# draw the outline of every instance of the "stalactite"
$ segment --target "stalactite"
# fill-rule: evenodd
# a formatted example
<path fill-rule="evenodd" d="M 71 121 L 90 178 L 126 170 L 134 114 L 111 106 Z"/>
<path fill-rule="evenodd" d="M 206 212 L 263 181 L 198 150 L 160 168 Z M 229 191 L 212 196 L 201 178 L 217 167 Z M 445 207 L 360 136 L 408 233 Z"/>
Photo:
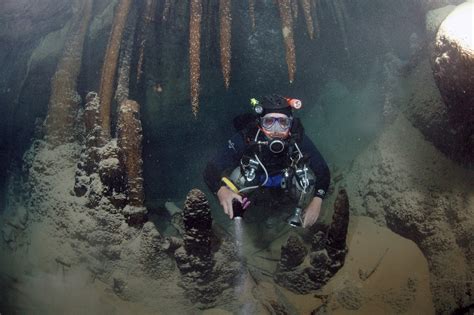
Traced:
<path fill-rule="evenodd" d="M 301 2 L 301 6 L 303 9 L 305 20 L 309 37 L 311 38 L 309 39 L 314 39 L 314 28 L 312 16 L 311 4 L 310 0 L 300 0 Z"/>
<path fill-rule="evenodd" d="M 174 0 L 165 0 L 162 17 L 162 20 L 165 21 L 169 20 L 170 16 L 170 14 L 171 10 L 174 5 Z"/>
<path fill-rule="evenodd" d="M 146 33 L 149 26 L 155 19 L 156 5 L 156 0 L 146 0 L 145 5 L 143 12 L 140 30 L 138 38 L 139 47 L 137 67 L 137 74 L 136 81 L 139 85 L 141 78 L 143 71 L 144 54 L 146 43 Z"/>
<path fill-rule="evenodd" d="M 220 0 L 219 10 L 220 20 L 220 43 L 221 65 L 225 86 L 228 90 L 230 83 L 231 61 L 231 19 L 232 21 L 231 12 L 231 0 Z"/>
<path fill-rule="evenodd" d="M 72 24 L 66 44 L 61 58 L 58 64 L 57 69 L 51 83 L 51 93 L 49 103 L 48 114 L 45 121 L 47 139 L 51 144 L 58 145 L 70 141 L 73 137 L 74 122 L 80 99 L 77 93 L 77 78 L 80 72 L 84 41 L 91 16 L 93 0 L 81 1 L 82 7 L 78 12 Z"/>
<path fill-rule="evenodd" d="M 103 65 L 102 70 L 99 95 L 100 93 L 101 106 L 100 110 L 101 116 L 103 137 L 110 138 L 111 134 L 111 105 L 114 88 L 113 88 L 115 76 L 122 38 L 123 31 L 125 26 L 132 0 L 121 0 L 116 8 L 116 10 L 113 22 L 112 29 L 110 34 Z"/>
<path fill-rule="evenodd" d="M 124 100 L 128 99 L 129 95 L 129 89 L 131 60 L 133 52 L 133 47 L 135 34 L 136 24 L 136 14 L 133 14 L 133 18 L 129 19 L 129 22 L 125 30 L 123 41 L 121 45 L 123 47 L 120 52 L 117 84 L 117 88 L 115 92 L 115 100 L 119 105 Z"/>
<path fill-rule="evenodd" d="M 255 12 L 255 0 L 249 0 L 249 16 L 251 20 L 252 31 L 255 31 L 256 27 Z"/>
<path fill-rule="evenodd" d="M 345 6 L 343 2 L 339 0 L 335 0 L 337 1 L 331 2 L 333 6 L 337 23 L 339 26 L 341 32 L 341 36 L 343 40 L 344 44 L 344 48 L 347 53 L 349 48 L 348 42 L 346 26 L 346 18 L 347 16 Z"/>
<path fill-rule="evenodd" d="M 320 28 L 318 16 L 319 12 L 320 5 L 319 4 L 319 0 L 312 0 L 311 5 L 311 10 L 313 19 L 314 31 L 314 38 L 318 38 L 320 35 Z"/>
<path fill-rule="evenodd" d="M 288 68 L 289 80 L 291 84 L 294 80 L 296 69 L 296 64 L 295 49 L 293 33 L 293 23 L 291 11 L 291 5 L 290 0 L 278 0 L 278 5 L 280 13 L 282 24 L 282 32 L 286 48 L 286 60 Z"/>
<path fill-rule="evenodd" d="M 163 10 L 162 16 L 162 20 L 165 21 L 168 19 L 169 11 L 170 13 L 171 0 L 165 0 Z"/>
<path fill-rule="evenodd" d="M 142 127 L 139 115 L 140 111 L 138 102 L 130 100 L 125 100 L 120 103 L 119 116 L 117 126 L 117 143 L 120 149 L 121 160 L 125 170 L 128 193 L 129 206 L 138 207 L 143 207 L 144 200 L 143 179 L 142 167 L 143 163 L 142 158 Z"/>
<path fill-rule="evenodd" d="M 190 78 L 191 98 L 192 112 L 196 118 L 199 108 L 200 70 L 200 52 L 201 30 L 202 9 L 202 5 L 201 0 L 191 0 L 190 7 L 190 29 L 189 48 Z"/>
<path fill-rule="evenodd" d="M 298 0 L 290 0 L 291 4 L 291 9 L 293 16 L 294 20 L 296 21 L 298 17 Z"/>

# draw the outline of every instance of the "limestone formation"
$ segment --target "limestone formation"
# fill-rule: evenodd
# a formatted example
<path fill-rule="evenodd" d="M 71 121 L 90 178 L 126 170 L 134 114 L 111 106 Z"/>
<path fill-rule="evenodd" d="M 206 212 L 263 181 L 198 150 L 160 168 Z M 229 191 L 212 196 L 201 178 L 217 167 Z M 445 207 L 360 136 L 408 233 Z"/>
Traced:
<path fill-rule="evenodd" d="M 128 214 L 129 223 L 139 224 L 145 221 L 146 210 L 144 207 L 144 195 L 142 167 L 143 163 L 142 156 L 142 129 L 140 117 L 139 105 L 136 101 L 124 100 L 120 105 L 118 122 L 117 127 L 117 140 L 120 151 L 120 159 L 124 169 L 128 201 L 129 206 L 133 207 L 141 208 L 141 211 L 134 211 Z"/>
<path fill-rule="evenodd" d="M 130 16 L 129 20 L 125 28 L 123 37 L 119 59 L 119 64 L 117 74 L 117 87 L 115 91 L 115 96 L 114 98 L 117 104 L 121 104 L 125 100 L 129 98 L 130 90 L 130 82 L 131 62 L 133 53 L 133 49 L 137 20 L 137 16 L 134 11 Z"/>
<path fill-rule="evenodd" d="M 82 60 L 82 52 L 92 10 L 93 0 L 87 0 L 82 2 L 81 8 L 78 12 L 73 21 L 64 49 L 63 54 L 57 66 L 57 70 L 51 82 L 51 93 L 49 102 L 48 115 L 45 122 L 46 128 L 46 135 L 49 143 L 56 145 L 73 140 L 74 123 L 80 101 L 80 97 L 77 93 L 77 78 L 80 72 Z"/>
<path fill-rule="evenodd" d="M 143 71 L 144 59 L 144 55 L 147 39 L 146 41 L 146 37 L 147 29 L 150 25 L 155 19 L 156 5 L 157 5 L 156 0 L 146 0 L 144 10 L 143 8 L 140 30 L 138 36 L 139 49 L 137 66 L 137 70 L 136 81 L 139 85 Z M 163 19 L 166 17 L 170 8 L 170 0 L 166 0 L 165 7 L 163 15 Z"/>
<path fill-rule="evenodd" d="M 297 235 L 290 235 L 286 244 L 282 246 L 281 259 L 278 267 L 282 270 L 291 270 L 295 268 L 300 265 L 303 261 L 308 252 L 304 245 Z"/>
<path fill-rule="evenodd" d="M 300 0 L 301 6 L 303 9 L 304 15 L 308 33 L 310 39 L 314 39 L 314 26 L 312 17 L 311 4 L 310 0 Z"/>
<path fill-rule="evenodd" d="M 295 47 L 293 35 L 293 18 L 291 12 L 291 5 L 290 0 L 278 0 L 278 6 L 280 14 L 282 26 L 282 33 L 285 44 L 286 50 L 286 60 L 288 68 L 289 81 L 291 84 L 294 80 L 296 69 L 296 60 Z"/>
<path fill-rule="evenodd" d="M 337 197 L 335 201 L 334 208 L 333 220 L 328 230 L 326 248 L 328 252 L 329 256 L 333 262 L 338 263 L 344 263 L 345 255 L 347 251 L 346 244 L 346 238 L 348 226 L 349 218 L 349 203 L 346 191 L 344 190 L 340 190 Z"/>
<path fill-rule="evenodd" d="M 210 255 L 212 235 L 212 219 L 210 211 L 209 203 L 205 195 L 199 189 L 194 189 L 189 192 L 186 200 L 183 212 L 183 221 L 186 233 L 184 236 L 185 248 L 188 253 L 206 258 Z"/>
<path fill-rule="evenodd" d="M 167 249 L 163 246 L 166 242 L 152 222 L 148 222 L 143 225 L 142 232 L 139 256 L 141 264 L 142 264 L 147 274 L 154 278 L 162 278 L 172 271 L 174 264 L 166 252 Z"/>
<path fill-rule="evenodd" d="M 214 305 L 218 296 L 220 301 L 231 298 L 233 291 L 225 293 L 224 291 L 231 288 L 235 281 L 236 276 L 242 266 L 238 259 L 236 250 L 232 243 L 224 240 L 219 246 L 215 240 L 216 238 L 212 230 L 212 219 L 208 201 L 204 193 L 197 189 L 192 189 L 187 196 L 182 216 L 185 230 L 183 237 L 184 241 L 184 246 L 178 248 L 174 253 L 178 267 L 182 275 L 180 285 L 186 290 L 186 294 L 192 302 L 207 307 Z"/>
<path fill-rule="evenodd" d="M 345 190 L 341 190 L 336 199 L 334 206 L 334 213 L 332 223 L 328 228 L 326 227 L 316 226 L 320 229 L 314 234 L 312 242 L 312 250 L 309 254 L 309 260 L 310 266 L 303 264 L 308 252 L 301 240 L 294 236 L 290 236 L 286 244 L 282 248 L 281 258 L 276 271 L 274 278 L 276 282 L 290 290 L 301 294 L 305 294 L 320 288 L 328 282 L 331 278 L 343 265 L 347 251 L 346 246 L 346 238 L 349 219 L 349 204 L 347 195 Z"/>
<path fill-rule="evenodd" d="M 199 107 L 200 74 L 200 59 L 201 37 L 201 29 L 202 9 L 202 5 L 201 0 L 191 0 L 190 4 L 189 41 L 189 53 L 190 75 L 191 99 L 192 111 L 195 117 L 197 115 Z"/>
<path fill-rule="evenodd" d="M 123 33 L 132 1 L 130 0 L 121 0 L 117 6 L 104 60 L 101 77 L 99 94 L 101 103 L 100 111 L 103 135 L 108 139 L 111 137 L 111 106 L 114 89 L 114 84 L 118 60 L 119 56 Z"/>
<path fill-rule="evenodd" d="M 472 21 L 472 13 L 474 10 L 474 2 L 466 2 L 454 9 L 442 23 L 438 31 L 432 58 L 432 67 L 435 80 L 447 109 L 451 127 L 451 133 L 455 133 L 457 139 L 453 154 L 455 158 L 467 164 L 474 164 L 474 56 L 474 47 Z"/>
<path fill-rule="evenodd" d="M 255 17 L 255 0 L 249 0 L 249 16 L 251 21 L 252 31 L 255 31 L 256 26 Z"/>
<path fill-rule="evenodd" d="M 232 19 L 231 14 L 231 0 L 220 0 L 219 10 L 220 20 L 220 42 L 221 64 L 222 72 L 226 89 L 228 89 L 230 84 L 231 60 L 231 23 Z"/>

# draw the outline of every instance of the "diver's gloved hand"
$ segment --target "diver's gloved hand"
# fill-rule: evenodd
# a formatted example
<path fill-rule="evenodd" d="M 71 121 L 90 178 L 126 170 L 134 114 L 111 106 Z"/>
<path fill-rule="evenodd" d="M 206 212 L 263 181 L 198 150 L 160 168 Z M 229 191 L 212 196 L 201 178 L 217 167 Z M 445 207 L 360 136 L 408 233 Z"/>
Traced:
<path fill-rule="evenodd" d="M 314 197 L 310 203 L 306 208 L 304 212 L 303 227 L 306 228 L 312 226 L 317 220 L 319 216 L 321 209 L 322 199 L 318 197 Z"/>
<path fill-rule="evenodd" d="M 218 190 L 217 194 L 218 200 L 219 198 L 220 203 L 223 208 L 225 213 L 231 218 L 232 220 L 234 215 L 233 211 L 232 202 L 235 198 L 237 200 L 241 203 L 243 203 L 243 201 L 242 196 L 232 191 L 228 188 L 225 186 L 223 186 Z"/>

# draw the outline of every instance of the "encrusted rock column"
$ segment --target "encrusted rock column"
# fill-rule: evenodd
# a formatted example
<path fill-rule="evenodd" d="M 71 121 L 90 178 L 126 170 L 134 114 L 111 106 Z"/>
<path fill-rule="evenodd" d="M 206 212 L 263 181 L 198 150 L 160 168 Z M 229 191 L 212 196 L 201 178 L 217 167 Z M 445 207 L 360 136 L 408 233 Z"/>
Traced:
<path fill-rule="evenodd" d="M 47 141 L 55 146 L 72 140 L 75 120 L 81 99 L 77 92 L 77 78 L 80 72 L 84 42 L 92 12 L 93 0 L 84 0 L 71 26 L 62 56 L 57 66 L 56 72 L 51 81 L 51 93 L 48 107 L 48 114 L 45 121 L 46 131 Z"/>
<path fill-rule="evenodd" d="M 145 222 L 146 208 L 144 208 L 144 196 L 142 166 L 143 165 L 142 154 L 142 127 L 140 117 L 139 104 L 131 100 L 123 100 L 120 105 L 117 129 L 118 146 L 120 149 L 120 154 L 121 164 L 123 165 L 125 174 L 128 194 L 128 205 L 124 210 L 124 214 L 127 218 L 130 224 L 140 224 Z"/>
<path fill-rule="evenodd" d="M 193 189 L 189 193 L 186 199 L 183 214 L 183 221 L 185 229 L 185 235 L 183 235 L 185 252 L 188 257 L 192 256 L 196 259 L 194 267 L 192 261 L 191 264 L 186 266 L 182 264 L 179 266 L 181 271 L 186 272 L 188 267 L 192 268 L 196 267 L 202 275 L 211 270 L 213 264 L 211 254 L 212 230 L 212 218 L 208 201 L 204 193 L 197 189 Z M 178 260 L 182 257 L 177 257 Z"/>
<path fill-rule="evenodd" d="M 349 219 L 349 204 L 347 194 L 345 190 L 340 190 L 334 205 L 334 209 L 333 220 L 329 228 L 324 228 L 314 234 L 312 244 L 312 252 L 307 255 L 308 251 L 305 245 L 297 236 L 291 235 L 286 244 L 282 248 L 281 258 L 274 277 L 277 283 L 293 291 L 301 294 L 305 294 L 318 289 L 327 283 L 330 279 L 343 265 L 347 251 L 346 244 L 346 238 Z M 309 265 L 304 263 L 307 257 L 309 258 Z"/>
<path fill-rule="evenodd" d="M 184 246 L 179 247 L 175 252 L 176 261 L 182 276 L 180 284 L 186 291 L 188 298 L 199 307 L 210 307 L 216 304 L 218 296 L 220 302 L 235 299 L 235 293 L 232 287 L 235 283 L 238 273 L 242 271 L 242 264 L 238 257 L 233 241 L 222 239 L 218 242 L 212 230 L 212 219 L 208 201 L 204 193 L 197 189 L 193 189 L 188 194 L 182 214 L 184 227 Z"/>
<path fill-rule="evenodd" d="M 77 167 L 74 190 L 77 196 L 86 196 L 88 199 L 88 207 L 95 208 L 101 204 L 105 206 L 107 202 L 103 198 L 107 198 L 115 209 L 108 209 L 113 212 L 124 207 L 126 202 L 124 176 L 124 168 L 119 159 L 119 150 L 116 140 L 108 141 L 103 137 L 101 124 L 100 111 L 100 100 L 96 92 L 90 92 L 85 99 L 87 101 L 84 113 L 85 141 L 84 149 Z"/>
<path fill-rule="evenodd" d="M 331 259 L 334 263 L 339 263 L 340 265 L 338 269 L 343 265 L 346 253 L 347 253 L 346 243 L 346 239 L 349 219 L 349 202 L 347 194 L 345 190 L 340 190 L 337 197 L 335 201 L 334 208 L 333 220 L 330 226 L 328 231 L 326 245 L 326 249 Z"/>
<path fill-rule="evenodd" d="M 176 250 L 175 255 L 178 267 L 183 275 L 182 285 L 187 289 L 187 293 L 189 297 L 193 302 L 204 301 L 211 297 L 206 297 L 204 287 L 209 282 L 214 263 L 211 251 L 212 231 L 212 218 L 208 201 L 204 193 L 197 189 L 193 189 L 188 193 L 185 203 L 184 209 L 182 214 L 185 231 L 183 236 L 184 242 L 184 246 Z"/>
<path fill-rule="evenodd" d="M 110 138 L 111 134 L 111 104 L 114 91 L 113 85 L 114 83 L 121 44 L 123 32 L 125 27 L 130 8 L 132 4 L 132 0 L 121 0 L 117 5 L 107 48 L 102 69 L 99 94 L 101 99 L 100 116 L 101 114 L 102 132 L 106 138 Z"/>

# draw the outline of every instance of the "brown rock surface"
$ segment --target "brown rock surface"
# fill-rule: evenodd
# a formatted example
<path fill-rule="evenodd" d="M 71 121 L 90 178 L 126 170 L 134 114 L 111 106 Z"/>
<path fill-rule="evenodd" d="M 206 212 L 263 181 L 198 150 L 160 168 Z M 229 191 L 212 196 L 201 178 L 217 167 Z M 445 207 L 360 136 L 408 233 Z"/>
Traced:
<path fill-rule="evenodd" d="M 465 2 L 454 9 L 441 24 L 437 33 L 432 58 L 432 67 L 435 80 L 447 109 L 452 132 L 456 134 L 457 142 L 454 154 L 463 161 L 472 165 L 474 162 L 474 57 L 473 22 L 474 2 Z"/>
<path fill-rule="evenodd" d="M 472 303 L 470 284 L 473 274 L 473 243 L 472 231 L 474 227 L 474 197 L 472 187 L 474 176 L 472 172 L 458 166 L 438 153 L 406 119 L 402 114 L 380 136 L 356 161 L 345 183 L 353 192 L 350 196 L 352 207 L 360 209 L 370 216 L 378 212 L 385 220 L 388 227 L 397 233 L 414 241 L 426 256 L 429 264 L 431 288 L 437 312 L 448 313 Z"/>

